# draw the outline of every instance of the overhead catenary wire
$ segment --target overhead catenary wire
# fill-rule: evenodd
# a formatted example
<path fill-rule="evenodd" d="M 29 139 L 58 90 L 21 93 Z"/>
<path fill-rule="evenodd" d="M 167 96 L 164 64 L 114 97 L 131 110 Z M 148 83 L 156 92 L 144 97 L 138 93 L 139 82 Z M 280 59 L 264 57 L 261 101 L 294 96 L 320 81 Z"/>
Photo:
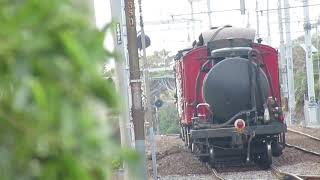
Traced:
<path fill-rule="evenodd" d="M 167 27 L 169 28 L 157 29 L 151 29 L 151 30 L 146 28 L 146 30 L 144 31 L 149 32 L 165 31 L 172 30 L 172 31 L 177 30 L 183 30 L 186 28 L 182 26 L 182 27 L 177 28 Z M 302 20 L 290 20 L 290 23 L 305 23 L 305 20 L 301 19 Z M 270 21 L 270 25 L 278 25 L 279 23 L 275 21 L 271 22 Z M 310 22 L 316 22 L 314 23 L 318 22 L 318 19 L 312 19 L 314 20 L 310 20 Z M 294 32 L 305 32 L 303 31 L 291 31 Z M 165 24 L 157 24 L 160 25 L 167 25 Z M 285 18 L 282 18 L 282 20 L 285 20 Z M 278 33 L 280 32 L 275 32 L 277 33 Z M 273 32 L 274 34 L 274 31 L 272 31 Z"/>
<path fill-rule="evenodd" d="M 208 12 L 209 11 L 194 12 L 193 15 L 205 14 L 212 13 L 218 13 L 227 12 L 236 11 L 240 11 L 240 9 L 238 8 L 234 9 L 230 9 L 220 10 L 215 10 Z M 267 9 L 256 10 L 254 9 L 247 9 L 247 11 L 263 12 L 266 11 L 276 11 L 279 9 L 277 8 L 269 8 L 269 10 Z M 283 10 L 284 9 L 288 9 L 297 8 L 306 7 L 305 5 L 301 5 L 297 6 L 290 6 L 285 8 L 285 7 L 280 8 Z M 192 13 L 184 13 L 180 14 L 172 14 L 171 17 L 184 16 L 190 15 Z M 320 6 L 320 3 L 316 3 L 318 4 L 310 4 L 306 6 L 308 7 L 316 6 Z"/>

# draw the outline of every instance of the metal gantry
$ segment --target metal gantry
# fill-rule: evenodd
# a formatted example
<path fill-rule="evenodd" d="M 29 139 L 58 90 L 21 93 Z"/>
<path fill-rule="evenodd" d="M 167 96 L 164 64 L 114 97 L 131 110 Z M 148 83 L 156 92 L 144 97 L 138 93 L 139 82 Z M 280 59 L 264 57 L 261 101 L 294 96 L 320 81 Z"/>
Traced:
<path fill-rule="evenodd" d="M 312 53 L 311 33 L 311 29 L 312 27 L 310 22 L 309 13 L 309 1 L 307 0 L 303 0 L 304 21 L 305 40 L 305 44 L 306 58 L 305 56 L 306 64 L 307 76 L 308 92 L 308 96 L 306 100 L 305 101 L 306 112 L 305 113 L 305 118 L 307 122 L 307 126 L 318 126 L 319 124 L 318 120 L 317 119 L 317 104 L 315 99 L 314 78 L 313 64 Z"/>

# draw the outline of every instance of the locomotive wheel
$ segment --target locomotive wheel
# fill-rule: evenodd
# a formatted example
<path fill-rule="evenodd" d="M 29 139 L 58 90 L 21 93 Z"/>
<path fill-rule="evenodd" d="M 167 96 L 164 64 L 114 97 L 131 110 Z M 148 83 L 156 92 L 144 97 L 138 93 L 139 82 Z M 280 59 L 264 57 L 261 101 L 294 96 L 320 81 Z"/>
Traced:
<path fill-rule="evenodd" d="M 187 127 L 183 127 L 183 135 L 184 143 L 187 148 L 188 145 L 188 138 Z"/>
<path fill-rule="evenodd" d="M 272 163 L 272 152 L 271 143 L 269 142 L 262 144 L 264 145 L 264 149 L 263 152 L 258 154 L 254 159 L 255 162 L 263 169 L 269 169 Z"/>
<path fill-rule="evenodd" d="M 280 157 L 278 156 L 282 155 L 283 149 L 284 149 L 285 139 L 284 140 L 285 136 L 285 133 L 281 133 L 278 138 L 277 141 L 273 142 L 272 145 L 272 155 L 276 157 Z"/>
<path fill-rule="evenodd" d="M 190 134 L 190 127 L 186 127 L 186 144 L 189 149 L 191 149 L 192 145 Z"/>
<path fill-rule="evenodd" d="M 213 147 L 209 149 L 209 159 L 208 157 L 210 166 L 214 167 L 215 165 L 215 159 L 216 161 L 215 157 L 214 148 Z"/>
<path fill-rule="evenodd" d="M 276 142 L 272 143 L 272 154 L 274 157 L 278 157 L 282 155 L 282 148 L 280 144 L 278 143 L 280 142 Z"/>
<path fill-rule="evenodd" d="M 180 131 L 180 138 L 184 141 L 185 141 L 184 130 L 183 126 L 181 124 Z"/>

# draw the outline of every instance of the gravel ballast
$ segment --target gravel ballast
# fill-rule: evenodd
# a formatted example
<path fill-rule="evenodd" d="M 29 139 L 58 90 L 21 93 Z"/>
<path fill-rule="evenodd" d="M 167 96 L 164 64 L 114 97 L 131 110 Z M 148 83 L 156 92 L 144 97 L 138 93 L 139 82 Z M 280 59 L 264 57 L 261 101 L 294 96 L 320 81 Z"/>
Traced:
<path fill-rule="evenodd" d="M 291 148 L 286 148 L 284 151 L 282 156 L 273 158 L 273 164 L 278 167 L 282 171 L 296 174 L 305 175 L 309 174 L 316 175 L 320 175 L 320 157 L 318 157 L 314 155 L 308 154 L 304 152 Z"/>
<path fill-rule="evenodd" d="M 196 179 L 205 180 L 214 179 L 210 169 L 209 169 L 193 155 L 190 151 L 185 148 L 184 143 L 178 136 L 156 136 L 157 150 L 157 162 L 158 178 L 166 180 L 189 180 Z M 320 175 L 320 157 L 308 154 L 292 148 L 286 148 L 284 151 L 282 156 L 273 158 L 273 164 L 281 170 L 287 172 L 304 175 L 311 174 L 316 175 Z M 228 167 L 218 168 L 217 170 L 219 174 L 226 179 L 276 179 L 275 175 L 269 170 L 262 170 L 252 163 L 246 166 L 236 167 Z M 152 174 L 151 157 L 150 145 L 147 143 L 147 154 L 149 171 L 148 171 L 150 179 Z M 287 140 L 296 139 L 294 136 L 290 137 L 288 135 Z"/>
<path fill-rule="evenodd" d="M 184 177 L 188 178 L 196 176 L 199 177 L 204 175 L 213 178 L 210 176 L 210 172 L 203 163 L 198 160 L 193 154 L 186 149 L 182 140 L 177 136 L 168 136 L 163 135 L 155 137 L 157 146 L 156 148 L 157 152 L 157 165 L 158 177 L 170 177 L 174 178 L 179 177 Z M 149 176 L 151 177 L 152 171 L 152 166 L 150 144 L 146 142 L 147 148 L 146 152 L 147 152 Z"/>

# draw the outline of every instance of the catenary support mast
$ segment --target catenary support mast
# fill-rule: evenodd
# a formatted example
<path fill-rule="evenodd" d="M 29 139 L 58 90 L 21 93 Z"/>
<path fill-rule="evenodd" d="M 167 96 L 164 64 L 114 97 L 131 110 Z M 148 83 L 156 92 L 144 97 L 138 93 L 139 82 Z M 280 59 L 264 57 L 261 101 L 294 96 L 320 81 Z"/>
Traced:
<path fill-rule="evenodd" d="M 120 56 L 120 61 L 117 61 L 115 65 L 116 73 L 116 80 L 119 93 L 122 98 L 123 107 L 124 107 L 122 111 L 119 115 L 119 124 L 120 130 L 121 146 L 124 148 L 130 148 L 131 144 L 131 137 L 129 129 L 130 123 L 129 109 L 128 88 L 129 90 L 128 83 L 128 76 L 126 68 L 126 62 L 124 49 L 123 42 L 123 36 L 122 29 L 123 25 L 122 16 L 121 0 L 110 0 L 111 9 L 111 13 L 112 17 L 115 22 L 115 32 L 113 35 L 115 50 Z M 127 164 L 124 161 L 123 165 L 124 173 L 124 180 L 130 180 L 129 176 L 130 177 Z"/>
<path fill-rule="evenodd" d="M 207 0 L 207 4 L 208 16 L 209 26 L 209 30 L 212 26 L 212 22 L 211 13 L 211 0 Z"/>
<path fill-rule="evenodd" d="M 141 158 L 138 165 L 139 174 L 141 175 L 140 178 L 146 180 L 147 178 L 146 164 L 145 149 L 145 143 L 144 120 L 144 111 L 142 105 L 142 96 L 140 72 L 138 51 L 137 44 L 136 18 L 135 17 L 135 4 L 134 0 L 125 0 L 126 27 L 127 31 L 128 49 L 129 62 L 130 78 L 130 82 L 132 98 L 132 105 L 131 109 L 132 117 L 134 125 L 135 141 L 135 147 Z"/>
<path fill-rule="evenodd" d="M 288 109 L 290 117 L 290 121 L 286 122 L 289 124 L 293 123 L 295 114 L 295 97 L 294 80 L 293 67 L 292 48 L 291 32 L 290 17 L 289 1 L 288 0 L 284 0 L 285 21 L 286 33 L 286 63 L 288 91 Z"/>
<path fill-rule="evenodd" d="M 145 35 L 143 18 L 142 9 L 142 4 L 141 0 L 138 0 L 139 7 L 140 21 L 141 40 L 142 52 L 142 57 L 144 77 L 144 85 L 145 105 L 145 120 L 148 122 L 149 126 L 149 140 L 151 147 L 152 163 L 153 175 L 153 179 L 156 180 L 158 179 L 157 175 L 156 154 L 156 150 L 154 133 L 153 129 L 152 108 L 151 103 L 150 86 L 149 67 L 146 54 L 146 39 Z"/>
<path fill-rule="evenodd" d="M 267 36 L 268 34 L 267 39 L 267 44 L 271 46 L 271 38 L 270 25 L 269 10 L 269 0 L 267 0 Z"/>
<path fill-rule="evenodd" d="M 259 9 L 258 4 L 258 0 L 256 0 L 256 21 L 257 25 L 256 23 L 257 27 L 257 38 L 260 38 L 260 29 L 259 18 L 259 14 L 258 7 Z"/>
<path fill-rule="evenodd" d="M 285 104 L 288 99 L 288 92 L 287 73 L 287 66 L 285 58 L 285 50 L 283 33 L 283 29 L 282 14 L 282 6 L 281 1 L 283 0 L 278 0 L 278 16 L 280 39 L 280 69 L 282 83 L 281 81 L 282 98 L 283 96 L 285 100 Z M 287 115 L 286 113 L 286 122 L 287 124 L 291 122 L 291 115 L 289 110 Z"/>

